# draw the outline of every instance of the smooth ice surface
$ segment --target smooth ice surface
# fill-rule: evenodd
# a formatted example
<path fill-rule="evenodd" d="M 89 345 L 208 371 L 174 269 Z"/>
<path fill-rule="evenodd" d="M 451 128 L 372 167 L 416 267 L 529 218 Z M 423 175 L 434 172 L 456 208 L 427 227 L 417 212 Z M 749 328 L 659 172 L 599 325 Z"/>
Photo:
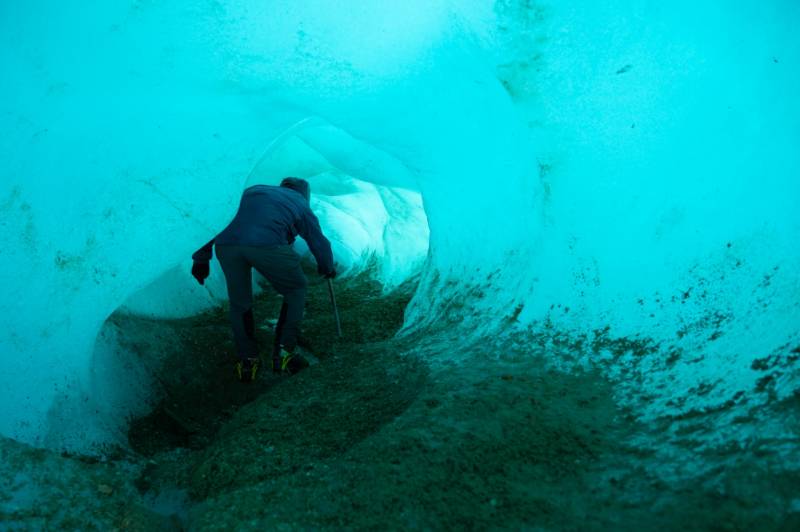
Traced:
<path fill-rule="evenodd" d="M 394 284 L 416 269 L 428 238 L 419 196 L 431 231 L 422 284 L 406 318 L 409 327 L 462 322 L 477 334 L 554 328 L 574 337 L 639 339 L 651 349 L 612 360 L 598 340 L 576 353 L 579 363 L 599 363 L 620 383 L 620 399 L 639 406 L 641 416 L 677 415 L 733 401 L 742 410 L 791 398 L 798 388 L 797 349 L 800 345 L 799 146 L 800 43 L 794 34 L 800 15 L 796 1 L 743 2 L 725 8 L 714 2 L 645 3 L 622 0 L 588 4 L 508 2 L 106 2 L 99 6 L 46 1 L 0 4 L 0 90 L 3 259 L 0 266 L 2 404 L 0 433 L 32 443 L 80 447 L 112 439 L 114 410 L 105 399 L 118 368 L 92 367 L 95 349 L 117 349 L 97 336 L 105 319 L 123 304 L 133 312 L 186 315 L 221 299 L 219 278 L 207 293 L 185 276 L 188 255 L 229 221 L 243 187 L 253 180 L 279 180 L 278 172 L 310 177 L 324 227 L 337 235 L 337 258 L 354 270 L 376 256 L 383 279 Z"/>

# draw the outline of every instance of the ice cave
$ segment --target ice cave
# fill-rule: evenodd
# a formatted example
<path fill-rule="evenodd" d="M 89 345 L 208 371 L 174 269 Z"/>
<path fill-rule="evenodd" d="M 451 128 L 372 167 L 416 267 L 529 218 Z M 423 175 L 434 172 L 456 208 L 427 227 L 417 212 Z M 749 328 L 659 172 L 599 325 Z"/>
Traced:
<path fill-rule="evenodd" d="M 0 351 L 0 530 L 800 530 L 800 243 L 800 3 L 793 0 L 563 2 L 559 0 L 111 0 L 104 2 L 0 1 L 0 229 L 2 233 Z M 249 384 L 236 380 L 226 279 L 215 257 L 204 285 L 194 281 L 192 254 L 226 227 L 250 186 L 276 186 L 289 175 L 310 183 L 310 207 L 330 243 L 338 275 L 327 284 L 302 238 L 293 245 L 309 283 L 298 342 L 313 363 L 291 376 L 264 371 Z M 254 339 L 260 345 L 278 341 L 282 299 L 271 279 L 254 276 Z"/>

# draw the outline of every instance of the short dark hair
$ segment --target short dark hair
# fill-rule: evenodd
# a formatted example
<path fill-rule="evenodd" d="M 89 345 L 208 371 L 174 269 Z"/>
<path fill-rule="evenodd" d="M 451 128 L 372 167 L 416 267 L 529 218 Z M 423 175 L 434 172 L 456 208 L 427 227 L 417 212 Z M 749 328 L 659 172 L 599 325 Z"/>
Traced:
<path fill-rule="evenodd" d="M 300 193 L 308 202 L 310 199 L 310 187 L 309 183 L 305 180 L 300 178 L 294 177 L 286 177 L 281 181 L 280 186 L 283 187 L 288 188 Z"/>

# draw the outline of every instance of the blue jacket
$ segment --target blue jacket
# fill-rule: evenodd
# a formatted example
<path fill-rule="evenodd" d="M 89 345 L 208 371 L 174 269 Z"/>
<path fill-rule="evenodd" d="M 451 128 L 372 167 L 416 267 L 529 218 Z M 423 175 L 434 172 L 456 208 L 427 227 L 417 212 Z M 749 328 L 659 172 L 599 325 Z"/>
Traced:
<path fill-rule="evenodd" d="M 309 203 L 301 193 L 286 187 L 263 185 L 257 185 L 246 189 L 243 194 L 237 214 L 227 227 L 212 240 L 191 256 L 195 261 L 208 262 L 212 257 L 212 245 L 236 245 L 266 247 L 292 244 L 299 234 L 307 243 L 317 262 L 319 273 L 324 274 L 332 272 L 334 268 L 332 252 L 330 242 L 323 234 L 317 218 L 311 210 Z"/>

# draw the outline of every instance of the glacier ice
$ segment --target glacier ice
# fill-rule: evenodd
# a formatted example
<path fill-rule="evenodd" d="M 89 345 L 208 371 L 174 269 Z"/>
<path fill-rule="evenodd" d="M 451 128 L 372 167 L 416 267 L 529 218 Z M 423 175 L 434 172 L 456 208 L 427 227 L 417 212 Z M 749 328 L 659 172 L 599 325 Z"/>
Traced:
<path fill-rule="evenodd" d="M 751 409 L 797 395 L 800 338 L 799 149 L 800 45 L 793 33 L 800 11 L 795 2 L 742 2 L 727 11 L 712 3 L 681 1 L 663 5 L 622 0 L 581 7 L 561 3 L 473 2 L 320 2 L 105 2 L 101 7 L 42 1 L 0 5 L 0 62 L 8 74 L 0 81 L 3 283 L 0 341 L 2 384 L 1 434 L 39 445 L 82 447 L 114 438 L 114 414 L 136 399 L 136 381 L 109 407 L 107 381 L 121 369 L 97 367 L 93 352 L 119 348 L 98 333 L 116 309 L 153 315 L 188 315 L 225 299 L 219 278 L 206 290 L 192 285 L 186 271 L 189 254 L 227 223 L 246 184 L 297 174 L 310 179 L 322 221 L 336 236 L 336 256 L 355 272 L 374 257 L 385 282 L 398 283 L 424 264 L 421 285 L 407 315 L 407 328 L 433 327 L 444 314 L 479 336 L 549 327 L 589 341 L 579 363 L 603 363 L 602 339 L 637 338 L 652 348 L 604 366 L 619 382 L 619 394 L 646 418 L 702 410 L 732 401 Z"/>

